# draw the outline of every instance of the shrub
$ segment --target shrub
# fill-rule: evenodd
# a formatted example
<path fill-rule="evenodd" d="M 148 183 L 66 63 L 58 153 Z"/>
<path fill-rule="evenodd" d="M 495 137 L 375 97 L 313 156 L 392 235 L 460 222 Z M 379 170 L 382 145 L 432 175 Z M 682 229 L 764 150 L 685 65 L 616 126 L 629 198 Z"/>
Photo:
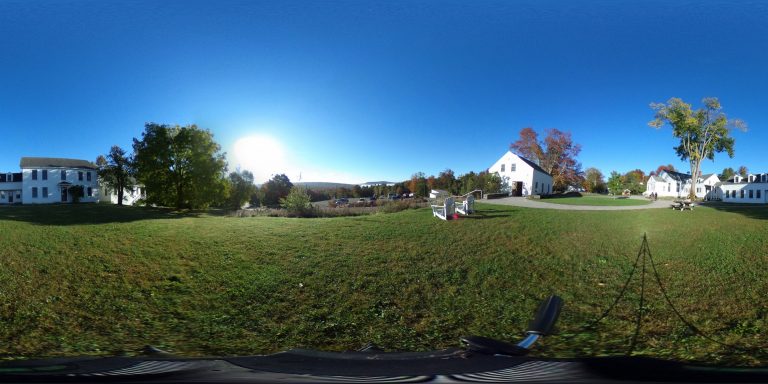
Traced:
<path fill-rule="evenodd" d="M 306 217 L 315 216 L 315 211 L 311 203 L 311 198 L 304 187 L 294 186 L 285 198 L 281 198 L 280 201 L 281 206 L 286 209 L 289 214 L 293 216 Z"/>
<path fill-rule="evenodd" d="M 84 187 L 80 185 L 74 185 L 70 187 L 69 187 L 68 191 L 72 198 L 72 203 L 79 203 L 81 198 L 84 196 Z"/>

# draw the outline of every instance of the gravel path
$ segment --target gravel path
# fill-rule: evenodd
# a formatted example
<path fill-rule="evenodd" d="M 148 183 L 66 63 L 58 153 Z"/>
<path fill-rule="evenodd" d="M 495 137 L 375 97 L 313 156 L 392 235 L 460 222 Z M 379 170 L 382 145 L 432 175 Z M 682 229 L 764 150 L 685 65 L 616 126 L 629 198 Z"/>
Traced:
<path fill-rule="evenodd" d="M 550 203 L 542 202 L 538 200 L 532 200 L 522 197 L 508 197 L 504 198 L 487 200 L 481 200 L 482 203 L 502 205 L 507 205 L 543 209 L 572 210 L 587 210 L 602 211 L 625 210 L 636 210 L 666 208 L 669 209 L 671 201 L 665 200 L 661 200 L 653 201 L 649 204 L 645 205 L 623 206 L 599 206 L 573 205 Z M 646 200 L 646 198 L 638 197 L 629 197 L 633 199 Z"/>

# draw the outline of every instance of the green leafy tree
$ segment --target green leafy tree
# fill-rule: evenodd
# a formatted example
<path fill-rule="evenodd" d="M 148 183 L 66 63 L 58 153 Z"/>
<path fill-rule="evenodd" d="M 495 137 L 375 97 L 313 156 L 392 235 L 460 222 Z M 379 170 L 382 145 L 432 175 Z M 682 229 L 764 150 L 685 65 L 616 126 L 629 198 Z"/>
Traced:
<path fill-rule="evenodd" d="M 290 214 L 300 216 L 310 216 L 313 212 L 310 196 L 305 188 L 301 186 L 294 186 L 286 196 L 280 199 L 280 205 L 287 210 Z"/>
<path fill-rule="evenodd" d="M 228 177 L 229 185 L 229 196 L 227 202 L 227 206 L 232 209 L 240 209 L 245 203 L 249 201 L 256 191 L 256 188 L 253 182 L 254 180 L 254 175 L 249 171 L 245 170 L 240 172 L 231 172 Z"/>
<path fill-rule="evenodd" d="M 621 194 L 624 188 L 623 189 L 624 182 L 621 174 L 615 171 L 612 171 L 608 180 L 607 185 L 609 192 L 613 194 Z"/>
<path fill-rule="evenodd" d="M 225 174 L 227 166 L 224 153 L 220 152 L 220 146 L 214 140 L 211 131 L 200 129 L 196 125 L 182 126 L 173 126 L 148 123 L 145 127 L 141 140 L 134 138 L 133 145 L 137 180 L 146 187 L 148 203 L 166 206 L 173 206 L 177 208 L 205 208 L 218 201 L 223 201 L 226 194 L 226 183 Z"/>
<path fill-rule="evenodd" d="M 679 145 L 674 148 L 681 160 L 689 162 L 692 179 L 696 181 L 701 174 L 701 162 L 706 159 L 713 160 L 716 153 L 726 152 L 732 158 L 734 154 L 734 139 L 730 134 L 732 129 L 738 129 L 746 131 L 746 124 L 740 120 L 728 120 L 717 98 L 704 98 L 702 102 L 704 107 L 696 110 L 679 98 L 670 98 L 667 103 L 652 103 L 651 108 L 656 111 L 654 119 L 648 125 L 658 129 L 668 124 L 672 127 L 673 136 L 680 140 Z M 689 197 L 695 200 L 695 189 L 691 187 Z"/>
<path fill-rule="evenodd" d="M 644 184 L 645 178 L 643 170 L 635 169 L 637 170 L 630 171 L 623 175 L 621 179 L 622 181 L 622 190 L 630 190 L 631 193 L 636 194 L 641 193 L 644 189 Z"/>
<path fill-rule="evenodd" d="M 729 167 L 728 168 L 724 168 L 722 172 L 719 176 L 719 177 L 721 181 L 725 181 L 737 174 L 735 170 L 733 168 Z"/>
<path fill-rule="evenodd" d="M 748 176 L 749 172 L 747 167 L 742 165 L 742 166 L 739 167 L 738 171 L 737 171 L 739 175 L 745 178 Z"/>
<path fill-rule="evenodd" d="M 281 198 L 283 198 L 287 196 L 293 187 L 293 185 L 289 178 L 284 174 L 276 174 L 268 181 L 261 186 L 261 203 L 266 206 L 275 206 L 279 204 Z"/>
<path fill-rule="evenodd" d="M 97 158 L 96 163 L 98 168 L 97 172 L 100 180 L 104 186 L 110 190 L 116 191 L 117 195 L 118 205 L 123 205 L 124 191 L 133 192 L 133 187 L 131 180 L 131 176 L 134 172 L 132 158 L 126 154 L 125 150 L 118 146 L 112 146 L 109 152 L 106 156 L 101 155 Z"/>

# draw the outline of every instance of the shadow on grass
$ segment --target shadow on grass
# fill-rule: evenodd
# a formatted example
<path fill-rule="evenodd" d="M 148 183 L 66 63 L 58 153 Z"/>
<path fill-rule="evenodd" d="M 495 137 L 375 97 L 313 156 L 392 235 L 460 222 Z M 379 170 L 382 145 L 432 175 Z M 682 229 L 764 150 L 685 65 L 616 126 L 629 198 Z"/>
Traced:
<path fill-rule="evenodd" d="M 542 196 L 542 199 L 551 199 L 566 198 L 583 197 L 582 193 L 576 192 L 569 192 L 565 193 L 555 193 L 547 195 Z"/>
<path fill-rule="evenodd" d="M 493 209 L 484 209 L 475 211 L 472 215 L 465 216 L 461 216 L 461 219 L 491 219 L 505 217 L 511 217 L 515 213 L 516 209 L 497 210 Z"/>
<path fill-rule="evenodd" d="M 189 211 L 185 212 L 180 212 L 165 208 L 158 208 L 123 206 L 103 204 L 70 204 L 7 206 L 0 207 L 0 221 L 10 220 L 40 225 L 75 225 L 90 224 L 123 223 L 143 220 L 170 219 L 201 216 L 202 212 Z M 217 214 L 213 211 L 209 213 Z"/>
<path fill-rule="evenodd" d="M 768 220 L 768 205 L 762 204 L 739 204 L 733 203 L 711 202 L 702 203 L 702 206 L 709 207 L 720 211 L 740 214 L 750 218 L 764 220 Z"/>

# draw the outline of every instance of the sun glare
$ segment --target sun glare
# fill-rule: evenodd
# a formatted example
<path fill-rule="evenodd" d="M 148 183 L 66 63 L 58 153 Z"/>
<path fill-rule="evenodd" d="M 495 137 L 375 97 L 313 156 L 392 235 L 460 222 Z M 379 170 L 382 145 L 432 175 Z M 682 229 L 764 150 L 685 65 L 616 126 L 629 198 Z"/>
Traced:
<path fill-rule="evenodd" d="M 259 135 L 245 137 L 236 141 L 234 145 L 234 154 L 236 163 L 241 169 L 253 172 L 256 182 L 262 182 L 269 178 L 271 174 L 280 173 L 285 172 L 284 167 L 284 156 L 283 149 L 280 143 L 273 138 L 266 136 Z"/>

